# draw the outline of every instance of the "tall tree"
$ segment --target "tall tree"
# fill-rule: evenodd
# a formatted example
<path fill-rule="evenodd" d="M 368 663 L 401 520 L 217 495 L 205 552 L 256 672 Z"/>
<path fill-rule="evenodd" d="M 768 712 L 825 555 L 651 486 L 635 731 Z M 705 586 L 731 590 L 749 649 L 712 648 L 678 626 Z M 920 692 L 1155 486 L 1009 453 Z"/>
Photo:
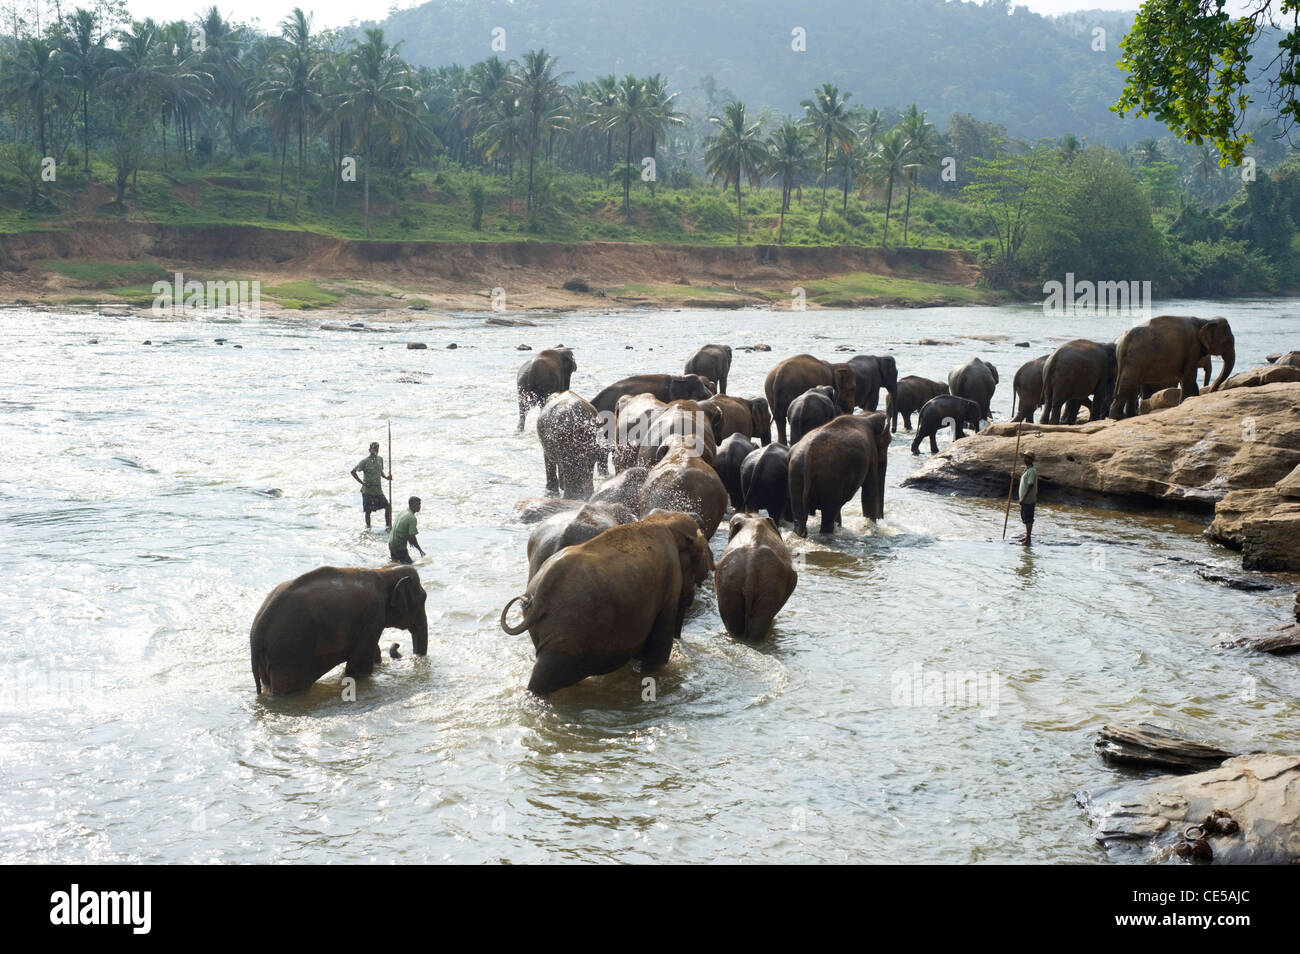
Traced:
<path fill-rule="evenodd" d="M 889 222 L 892 206 L 892 196 L 895 183 L 905 174 L 905 167 L 909 161 L 908 150 L 908 142 L 901 128 L 895 127 L 882 136 L 876 151 L 867 162 L 866 179 L 869 184 L 884 189 L 886 200 L 886 213 L 882 238 L 882 248 L 887 248 L 887 239 Z"/>
<path fill-rule="evenodd" d="M 68 19 L 67 33 L 62 37 L 60 48 L 67 70 L 78 78 L 81 87 L 82 123 L 82 133 L 85 171 L 89 174 L 89 101 L 92 89 L 104 69 L 106 60 L 105 37 L 101 31 L 99 16 L 94 12 L 77 7 Z"/>
<path fill-rule="evenodd" d="M 831 150 L 852 135 L 848 121 L 847 101 L 852 94 L 845 94 L 841 99 L 837 85 L 826 83 L 810 99 L 802 101 L 801 106 L 805 111 L 805 123 L 814 130 L 823 147 L 822 198 L 818 227 L 823 226 L 827 188 L 829 183 Z"/>
<path fill-rule="evenodd" d="M 781 200 L 778 237 L 778 245 L 783 244 L 784 230 L 784 215 L 788 211 L 792 194 L 797 178 L 814 167 L 813 148 L 803 127 L 794 121 L 787 119 L 767 139 L 766 172 L 774 178 L 779 178 L 781 185 Z"/>
<path fill-rule="evenodd" d="M 760 137 L 759 124 L 750 122 L 743 102 L 735 101 L 726 105 L 722 117 L 712 116 L 709 121 L 717 126 L 717 134 L 709 140 L 705 154 L 706 165 L 710 175 L 716 180 L 722 180 L 723 188 L 734 186 L 737 207 L 737 245 L 742 244 L 743 212 L 741 180 L 746 177 L 752 185 L 761 178 L 766 153 Z"/>
<path fill-rule="evenodd" d="M 528 51 L 517 70 L 508 77 L 507 86 L 517 99 L 525 119 L 525 146 L 528 156 L 526 209 L 531 219 L 534 195 L 534 168 L 543 119 L 562 101 L 563 95 L 560 80 L 563 74 L 556 74 L 556 59 L 541 50 Z"/>

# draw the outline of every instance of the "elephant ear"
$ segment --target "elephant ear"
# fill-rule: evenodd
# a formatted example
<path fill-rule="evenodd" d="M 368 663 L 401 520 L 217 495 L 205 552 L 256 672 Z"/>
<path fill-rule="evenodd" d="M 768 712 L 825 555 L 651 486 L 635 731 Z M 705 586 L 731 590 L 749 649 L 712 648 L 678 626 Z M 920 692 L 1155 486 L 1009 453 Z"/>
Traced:
<path fill-rule="evenodd" d="M 404 610 L 409 603 L 413 585 L 408 575 L 402 575 L 393 586 L 389 595 L 388 606 L 390 610 Z"/>
<path fill-rule="evenodd" d="M 1216 317 L 1205 323 L 1198 332 L 1198 339 L 1206 355 L 1222 355 L 1226 346 L 1230 346 L 1235 343 L 1230 326 L 1225 318 Z"/>
<path fill-rule="evenodd" d="M 772 415 L 767 399 L 759 397 L 752 400 L 750 406 L 752 428 L 755 436 L 769 437 L 772 421 Z"/>

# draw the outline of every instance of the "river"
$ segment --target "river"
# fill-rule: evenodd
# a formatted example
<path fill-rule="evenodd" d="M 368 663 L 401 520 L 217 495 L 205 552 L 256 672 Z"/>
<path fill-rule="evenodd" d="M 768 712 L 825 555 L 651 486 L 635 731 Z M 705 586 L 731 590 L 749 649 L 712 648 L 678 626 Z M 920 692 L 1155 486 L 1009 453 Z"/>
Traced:
<path fill-rule="evenodd" d="M 649 700 L 634 666 L 540 701 L 524 690 L 534 655 L 527 635 L 508 637 L 496 624 L 501 607 L 525 585 L 527 528 L 512 518 L 514 501 L 544 492 L 534 411 L 522 436 L 515 434 L 514 376 L 525 344 L 574 348 L 579 366 L 572 386 L 585 397 L 624 374 L 676 370 L 700 343 L 770 344 L 771 353 L 736 351 L 729 391 L 753 397 L 778 359 L 806 350 L 833 359 L 837 345 L 896 355 L 900 373 L 942 378 L 951 366 L 979 354 L 1000 368 L 995 415 L 1009 417 L 1012 374 L 1022 362 L 1076 336 L 1110 340 L 1129 319 L 1045 317 L 1037 307 L 857 311 L 625 312 L 530 316 L 536 327 L 487 327 L 481 314 L 340 332 L 271 318 L 170 320 L 6 311 L 0 401 L 5 466 L 0 473 L 0 779 L 0 862 L 1101 862 L 1145 859 L 1141 850 L 1110 857 L 1098 847 L 1072 794 L 1116 779 L 1091 748 L 1104 721 L 1157 721 L 1236 749 L 1295 750 L 1300 674 L 1295 661 L 1211 648 L 1217 640 L 1284 621 L 1294 590 L 1244 594 L 1198 578 L 1186 559 L 1239 567 L 1239 555 L 1203 540 L 1204 517 L 1165 511 L 1149 515 L 1040 504 L 1032 551 L 1002 541 L 1002 503 L 899 489 L 916 464 L 903 434 L 891 445 L 885 520 L 872 529 L 851 504 L 835 537 L 787 538 L 799 562 L 800 583 L 767 642 L 751 648 L 725 636 L 709 581 L 703 588 Z M 256 697 L 249 665 L 248 626 L 271 587 L 321 564 L 375 566 L 387 560 L 383 534 L 365 533 L 352 467 L 392 421 L 396 498 L 419 494 L 430 629 L 429 656 L 412 658 L 408 633 L 385 633 L 404 650 L 343 701 L 340 668 L 299 697 Z M 1293 301 L 1165 302 L 1163 312 L 1228 316 L 1236 331 L 1239 370 L 1297 345 Z M 974 674 L 977 694 L 913 692 L 937 676 Z"/>

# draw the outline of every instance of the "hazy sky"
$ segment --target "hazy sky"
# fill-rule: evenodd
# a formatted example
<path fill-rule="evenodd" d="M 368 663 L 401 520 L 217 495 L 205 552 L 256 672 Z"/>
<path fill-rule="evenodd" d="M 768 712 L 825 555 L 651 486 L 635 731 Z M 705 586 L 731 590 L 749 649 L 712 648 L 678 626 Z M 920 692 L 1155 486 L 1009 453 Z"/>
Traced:
<path fill-rule="evenodd" d="M 384 0 L 366 3 L 355 0 L 216 0 L 216 4 L 223 14 L 241 21 L 259 21 L 264 29 L 276 26 L 296 5 L 313 14 L 313 26 L 318 28 L 344 25 L 353 20 L 383 19 L 390 6 L 405 8 L 419 5 L 422 0 L 400 0 L 396 3 L 388 3 Z M 1140 0 L 1016 0 L 1019 5 L 1024 5 L 1035 12 L 1048 15 L 1083 9 L 1117 9 L 1136 10 Z M 142 0 L 127 0 L 127 5 L 132 14 L 139 17 L 150 16 L 160 20 L 176 19 L 181 10 L 195 13 L 212 5 L 213 0 Z M 593 3 L 607 3 L 611 0 L 592 0 Z M 869 11 L 869 0 L 864 5 L 864 13 Z"/>

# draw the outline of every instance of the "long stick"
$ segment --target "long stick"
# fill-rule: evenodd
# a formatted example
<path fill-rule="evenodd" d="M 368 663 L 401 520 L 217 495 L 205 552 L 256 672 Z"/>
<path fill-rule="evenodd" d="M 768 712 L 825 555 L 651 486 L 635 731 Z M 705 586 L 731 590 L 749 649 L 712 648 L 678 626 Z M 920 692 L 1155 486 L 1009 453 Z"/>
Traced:
<path fill-rule="evenodd" d="M 388 453 L 389 475 L 388 479 L 389 487 L 389 501 L 390 513 L 393 506 L 392 473 L 392 449 L 391 426 L 391 419 L 388 423 Z"/>
<path fill-rule="evenodd" d="M 1019 451 L 1022 422 L 1018 422 L 1015 452 L 1010 470 L 1010 480 L 1008 494 L 1004 516 L 1004 526 L 1002 536 L 1005 540 L 1009 519 L 1009 513 L 1012 496 L 1015 485 L 1015 472 L 1016 462 L 1019 458 Z"/>

